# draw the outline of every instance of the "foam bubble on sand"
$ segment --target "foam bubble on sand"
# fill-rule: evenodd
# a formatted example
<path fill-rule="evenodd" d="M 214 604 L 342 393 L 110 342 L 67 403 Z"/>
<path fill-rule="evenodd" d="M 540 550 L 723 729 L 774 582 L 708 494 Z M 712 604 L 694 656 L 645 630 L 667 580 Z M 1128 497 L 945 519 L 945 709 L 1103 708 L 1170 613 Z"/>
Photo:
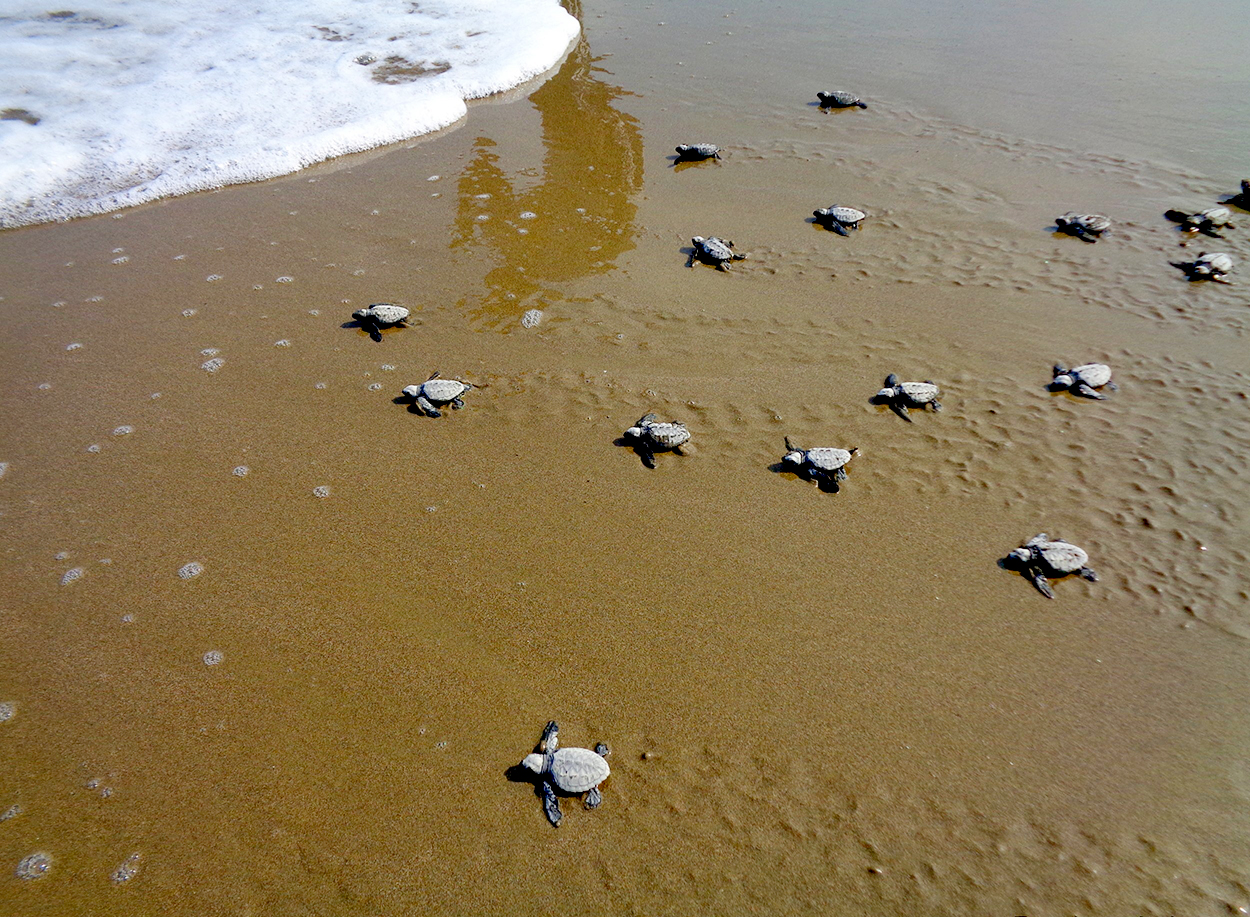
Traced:
<path fill-rule="evenodd" d="M 201 574 L 204 570 L 204 565 L 196 561 L 191 561 L 178 570 L 178 576 L 183 579 L 188 579 L 193 578 Z"/>
<path fill-rule="evenodd" d="M 0 703 L 0 723 L 6 722 L 12 719 L 16 712 L 16 702 L 5 701 Z"/>
<path fill-rule="evenodd" d="M 76 567 L 69 570 L 64 573 L 60 581 L 63 586 L 71 584 L 82 577 L 85 573 L 84 569 L 80 567 Z"/>
<path fill-rule="evenodd" d="M 111 874 L 112 884 L 119 885 L 129 881 L 136 877 L 141 869 L 142 853 L 134 852 L 127 857 Z"/>
<path fill-rule="evenodd" d="M 16 870 L 16 876 L 21 879 L 26 880 L 38 879 L 47 874 L 52 864 L 52 858 L 46 853 L 40 851 L 29 854 L 18 863 Z"/>
<path fill-rule="evenodd" d="M 203 656 L 203 663 L 208 666 L 214 666 L 220 664 L 224 658 L 223 652 L 216 650 L 209 650 Z"/>
<path fill-rule="evenodd" d="M 100 213 L 168 196 L 286 174 L 325 159 L 402 140 L 445 127 L 466 115 L 465 100 L 502 92 L 553 67 L 579 32 L 579 23 L 554 0 L 424 0 L 420 3 L 352 4 L 321 0 L 292 4 L 277 0 L 258 0 L 244 17 L 228 4 L 168 4 L 161 0 L 98 0 L 82 11 L 50 11 L 38 6 L 12 8 L 0 21 L 0 109 L 25 113 L 0 120 L 0 228 Z"/>

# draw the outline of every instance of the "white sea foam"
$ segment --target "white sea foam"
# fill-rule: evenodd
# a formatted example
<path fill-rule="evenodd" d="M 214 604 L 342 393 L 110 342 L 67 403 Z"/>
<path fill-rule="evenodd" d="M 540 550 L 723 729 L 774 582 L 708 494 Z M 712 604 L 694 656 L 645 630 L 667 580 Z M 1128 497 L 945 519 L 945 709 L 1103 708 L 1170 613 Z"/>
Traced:
<path fill-rule="evenodd" d="M 94 0 L 87 7 L 57 11 L 15 0 L 0 17 L 0 228 L 104 212 L 167 196 L 285 174 L 324 159 L 405 139 L 449 125 L 466 115 L 465 101 L 511 88 L 554 66 L 578 32 L 579 24 L 553 0 L 365 0 L 355 2 L 259 0 L 241 14 L 237 5 L 169 0 Z"/>

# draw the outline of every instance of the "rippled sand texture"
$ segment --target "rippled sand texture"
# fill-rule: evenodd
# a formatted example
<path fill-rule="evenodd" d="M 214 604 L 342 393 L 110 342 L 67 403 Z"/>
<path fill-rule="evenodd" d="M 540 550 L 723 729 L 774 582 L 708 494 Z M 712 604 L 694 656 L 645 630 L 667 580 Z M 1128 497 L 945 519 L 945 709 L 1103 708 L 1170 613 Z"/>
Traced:
<path fill-rule="evenodd" d="M 1250 444 L 1245 286 L 1190 283 L 1170 263 L 1209 245 L 1250 259 L 1250 213 L 1224 239 L 1182 242 L 1165 209 L 1211 206 L 1241 177 L 1216 171 L 1226 111 L 1199 109 L 1190 132 L 1200 153 L 1117 111 L 1112 78 L 1089 77 L 1090 111 L 1062 117 L 1027 56 L 973 104 L 958 90 L 960 45 L 940 29 L 923 39 L 893 21 L 834 23 L 794 9 L 621 8 L 605 3 L 584 11 L 587 39 L 528 99 L 476 106 L 460 131 L 286 179 L 76 223 L 0 234 L 0 398 L 6 422 L 0 438 L 0 911 L 17 914 L 518 914 L 1215 915 L 1249 910 L 1249 530 L 1244 457 Z M 515 767 L 554 717 L 566 745 L 612 745 L 603 808 L 587 812 L 572 798 L 556 831 Z M 1083 545 L 1100 580 L 1057 579 L 1053 602 L 997 561 L 1040 531 Z M 781 463 L 786 435 L 806 446 L 859 447 L 838 493 L 797 477 Z M 1052 363 L 1109 362 L 1120 389 L 1101 402 L 1048 392 Z M 693 431 L 686 454 L 659 453 L 651 470 L 621 432 L 650 411 Z M 943 410 L 900 417 L 869 401 L 888 373 L 940 384 Z M 423 418 L 399 394 L 435 371 L 473 383 L 461 410 Z M 1107 211 L 1117 226 L 1096 245 L 1053 234 L 1053 217 L 1069 209 Z M 750 255 L 727 273 L 686 263 L 691 236 L 716 234 Z M 412 326 L 371 338 L 350 313 L 380 300 L 412 308 Z M 836 202 L 868 210 L 862 230 L 845 239 L 811 224 L 812 209 Z M 819 113 L 813 93 L 845 84 L 869 100 L 865 111 Z M 725 147 L 724 161 L 674 167 L 673 145 L 705 139 Z M 834 70 L 834 49 L 857 55 L 855 69 Z M 1033 122 L 1011 109 L 1014 96 L 1036 105 Z"/>

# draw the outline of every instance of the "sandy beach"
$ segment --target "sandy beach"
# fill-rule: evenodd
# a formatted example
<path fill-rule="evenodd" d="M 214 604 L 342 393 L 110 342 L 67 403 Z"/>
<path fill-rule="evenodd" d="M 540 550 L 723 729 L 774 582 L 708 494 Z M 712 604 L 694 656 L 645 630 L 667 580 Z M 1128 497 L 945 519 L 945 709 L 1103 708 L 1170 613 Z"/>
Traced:
<path fill-rule="evenodd" d="M 1238 208 L 1224 239 L 1185 240 L 1165 210 L 1215 206 L 1247 178 L 1244 27 L 1208 36 L 1178 28 L 1165 4 L 1148 2 L 1123 32 L 1112 7 L 979 12 L 974 30 L 948 6 L 848 10 L 596 1 L 577 9 L 584 35 L 546 80 L 471 106 L 467 120 L 441 134 L 275 179 L 67 223 L 0 232 L 0 521 L 0 872 L 0 911 L 16 915 L 299 915 L 500 914 L 1212 915 L 1250 912 L 1250 686 L 1250 514 L 1247 488 L 1250 213 Z M 567 798 L 558 830 L 515 767 L 554 718 L 566 746 L 611 745 L 601 809 Z M 1039 531 L 1081 544 L 1100 580 L 1057 579 L 1052 602 L 998 561 Z M 787 471 L 784 437 L 859 451 L 836 494 Z M 621 433 L 648 411 L 689 425 L 690 447 L 646 465 Z M 1120 389 L 1101 402 L 1046 390 L 1055 361 L 1109 363 Z M 943 410 L 900 417 L 870 400 L 888 374 L 939 383 Z M 422 417 L 399 392 L 437 372 L 472 384 L 461 410 Z M 1232 253 L 1235 285 L 1191 282 L 1173 265 L 1206 250 Z M 724 272 L 687 260 L 693 235 L 729 238 L 748 258 Z M 375 301 L 410 307 L 413 324 L 371 338 L 350 313 Z M 1067 210 L 1106 212 L 1116 225 L 1095 245 L 1053 231 Z M 812 224 L 812 209 L 838 203 L 869 214 L 847 238 Z M 674 164 L 675 143 L 717 142 L 721 161 Z M 858 91 L 869 108 L 823 112 L 817 89 Z M 46 876 L 22 880 L 18 865 L 35 852 L 49 857 Z M 1155 83 L 1176 60 L 1189 86 Z M 1107 66 L 1078 69 L 1095 47 Z M 1198 47 L 1227 64 L 1213 76 Z"/>

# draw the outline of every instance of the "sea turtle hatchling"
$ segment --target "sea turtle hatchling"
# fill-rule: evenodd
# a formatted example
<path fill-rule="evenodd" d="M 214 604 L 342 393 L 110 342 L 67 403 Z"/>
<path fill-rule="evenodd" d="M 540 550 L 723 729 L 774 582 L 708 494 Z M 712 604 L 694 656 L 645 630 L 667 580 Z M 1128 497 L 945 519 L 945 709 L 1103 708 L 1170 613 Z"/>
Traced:
<path fill-rule="evenodd" d="M 453 409 L 463 408 L 462 395 L 473 387 L 471 384 L 452 379 L 439 379 L 440 373 L 436 371 L 428 380 L 420 385 L 409 385 L 402 390 L 403 394 L 413 398 L 418 408 L 428 416 L 436 418 L 442 416 L 437 406 L 450 403 Z"/>
<path fill-rule="evenodd" d="M 908 412 L 909 408 L 931 409 L 936 412 L 941 410 L 941 405 L 937 398 L 940 393 L 937 385 L 931 381 L 917 382 L 899 382 L 897 375 L 891 373 L 884 381 L 884 388 L 879 391 L 873 399 L 875 403 L 888 405 L 893 411 L 905 420 L 912 422 Z"/>
<path fill-rule="evenodd" d="M 1097 213 L 1080 214 L 1073 212 L 1069 212 L 1055 219 L 1059 231 L 1075 236 L 1087 242 L 1093 243 L 1112 226 L 1112 222 L 1109 217 Z"/>
<path fill-rule="evenodd" d="M 705 238 L 700 236 L 696 236 L 691 239 L 694 248 L 687 263 L 687 267 L 692 267 L 696 259 L 715 266 L 720 270 L 728 271 L 731 261 L 743 260 L 748 256 L 733 252 L 733 242 L 714 237 Z"/>
<path fill-rule="evenodd" d="M 815 222 L 843 236 L 849 236 L 848 230 L 858 230 L 860 222 L 866 218 L 866 213 L 856 208 L 838 205 L 831 206 L 813 211 Z"/>
<path fill-rule="evenodd" d="M 1075 572 L 1088 581 L 1097 581 L 1097 574 L 1087 566 L 1089 557 L 1082 548 L 1061 539 L 1051 540 L 1047 534 L 1039 533 L 1021 547 L 1014 550 L 1004 559 L 1004 567 L 1018 570 L 1030 579 L 1038 590 L 1048 598 L 1055 598 L 1049 582 L 1049 577 L 1062 577 Z"/>
<path fill-rule="evenodd" d="M 857 96 L 851 92 L 840 90 L 832 91 L 817 91 L 817 95 L 821 108 L 844 108 L 857 107 L 863 109 L 869 107 Z"/>
<path fill-rule="evenodd" d="M 1097 390 L 1106 387 L 1115 392 L 1119 388 L 1111 379 L 1112 371 L 1108 365 L 1099 363 L 1080 364 L 1067 370 L 1062 364 L 1056 363 L 1053 367 L 1053 378 L 1048 387 L 1053 391 L 1067 390 L 1076 395 L 1099 400 L 1105 400 L 1106 396 Z"/>
<path fill-rule="evenodd" d="M 1229 254 L 1221 252 L 1213 253 L 1202 252 L 1195 261 L 1178 264 L 1181 269 L 1185 271 L 1191 280 L 1210 280 L 1227 284 L 1232 283 L 1224 276 L 1233 270 L 1234 260 Z"/>
<path fill-rule="evenodd" d="M 589 809 L 598 807 L 603 802 L 599 786 L 611 773 L 605 758 L 610 752 L 605 744 L 599 743 L 595 749 L 558 747 L 558 727 L 556 721 L 550 721 L 544 729 L 537 751 L 527 755 L 520 764 L 540 777 L 539 791 L 542 795 L 544 812 L 552 825 L 558 827 L 562 818 L 556 790 L 567 794 L 584 795 L 584 806 Z"/>
<path fill-rule="evenodd" d="M 688 161 L 686 162 L 699 161 L 714 158 L 719 160 L 721 149 L 716 145 L 709 143 L 680 144 L 675 148 L 678 162 Z"/>
<path fill-rule="evenodd" d="M 1186 232 L 1202 232 L 1208 235 L 1219 237 L 1217 230 L 1224 228 L 1232 229 L 1236 227 L 1231 221 L 1232 214 L 1228 207 L 1219 206 L 1210 208 L 1197 213 L 1188 215 L 1183 219 L 1181 228 Z"/>
<path fill-rule="evenodd" d="M 783 461 L 796 466 L 819 484 L 826 483 L 832 486 L 835 492 L 838 488 L 838 483 L 846 479 L 845 465 L 859 452 L 857 448 L 845 449 L 829 447 L 820 447 L 806 450 L 794 444 L 787 435 L 785 439 L 786 453 L 783 457 Z"/>
<path fill-rule="evenodd" d="M 667 450 L 682 454 L 681 448 L 692 436 L 682 421 L 659 422 L 655 413 L 648 413 L 638 420 L 636 424 L 624 431 L 624 437 L 633 441 L 645 465 L 649 468 L 655 468 L 654 452 Z"/>
<path fill-rule="evenodd" d="M 360 324 L 375 340 L 381 340 L 380 329 L 384 327 L 407 326 L 410 314 L 410 310 L 404 307 L 389 303 L 377 303 L 365 308 L 355 310 L 352 315 Z"/>

